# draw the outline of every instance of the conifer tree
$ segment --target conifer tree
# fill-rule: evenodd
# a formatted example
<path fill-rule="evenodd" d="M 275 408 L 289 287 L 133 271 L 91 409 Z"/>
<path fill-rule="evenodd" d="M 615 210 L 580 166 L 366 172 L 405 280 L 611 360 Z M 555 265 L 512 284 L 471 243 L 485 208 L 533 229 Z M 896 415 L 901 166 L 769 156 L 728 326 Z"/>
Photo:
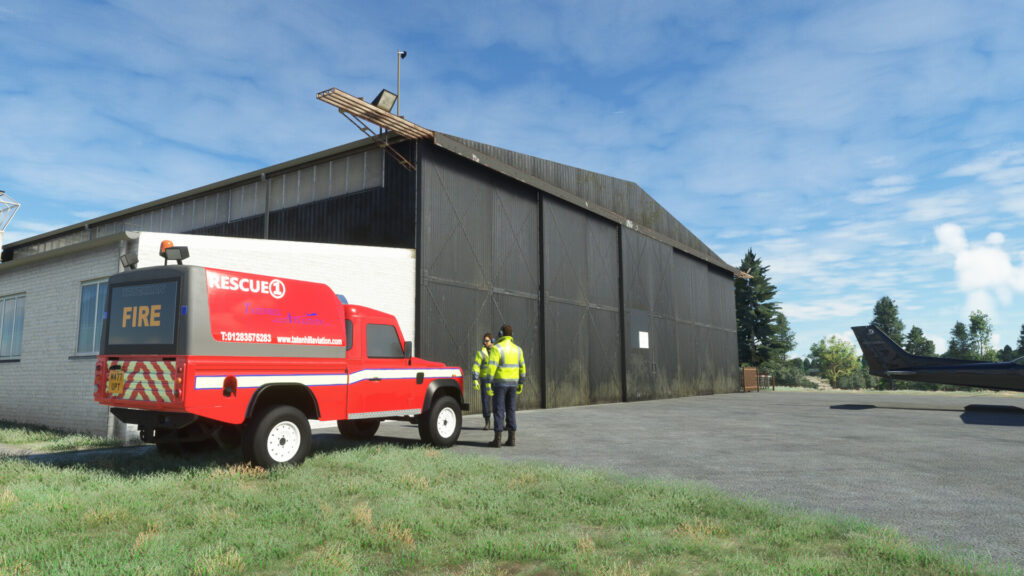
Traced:
<path fill-rule="evenodd" d="M 906 337 L 905 348 L 907 352 L 914 355 L 927 356 L 935 356 L 935 345 L 933 341 L 925 337 L 922 329 L 916 326 L 912 326 Z"/>
<path fill-rule="evenodd" d="M 888 296 L 884 296 L 875 303 L 874 310 L 874 317 L 871 323 L 883 330 L 893 341 L 902 346 L 904 343 L 904 334 L 903 336 L 904 325 L 899 316 L 898 308 L 894 301 Z"/>
<path fill-rule="evenodd" d="M 970 338 L 967 327 L 963 322 L 958 321 L 951 330 L 947 350 L 943 357 L 958 359 L 974 359 L 971 353 Z"/>
<path fill-rule="evenodd" d="M 749 249 L 738 268 L 752 275 L 750 279 L 739 278 L 735 280 L 738 349 L 740 362 L 745 364 L 758 365 L 771 361 L 784 361 L 786 353 L 795 348 L 795 337 L 789 327 L 788 321 L 779 308 L 779 304 L 774 299 L 778 291 L 767 274 L 770 269 Z"/>

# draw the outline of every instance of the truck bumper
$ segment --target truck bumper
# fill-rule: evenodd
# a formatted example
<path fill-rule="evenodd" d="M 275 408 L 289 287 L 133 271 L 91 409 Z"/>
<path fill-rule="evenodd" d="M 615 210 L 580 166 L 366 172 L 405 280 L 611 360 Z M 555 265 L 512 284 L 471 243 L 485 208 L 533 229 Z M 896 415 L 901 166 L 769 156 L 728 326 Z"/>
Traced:
<path fill-rule="evenodd" d="M 166 412 L 131 409 L 114 407 L 110 410 L 118 419 L 127 424 L 136 424 L 140 430 L 178 430 L 184 428 L 197 421 L 199 417 L 188 413 Z"/>

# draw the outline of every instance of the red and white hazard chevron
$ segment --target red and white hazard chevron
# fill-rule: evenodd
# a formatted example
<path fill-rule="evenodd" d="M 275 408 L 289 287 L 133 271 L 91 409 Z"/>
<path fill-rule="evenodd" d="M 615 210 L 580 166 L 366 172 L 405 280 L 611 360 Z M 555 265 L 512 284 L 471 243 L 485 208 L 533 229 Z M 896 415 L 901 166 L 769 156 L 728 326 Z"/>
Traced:
<path fill-rule="evenodd" d="M 124 399 L 157 402 L 172 402 L 176 369 L 174 361 L 154 360 L 135 360 L 122 362 L 110 360 L 108 364 L 108 370 L 119 363 L 124 373 L 124 393 L 120 396 Z"/>

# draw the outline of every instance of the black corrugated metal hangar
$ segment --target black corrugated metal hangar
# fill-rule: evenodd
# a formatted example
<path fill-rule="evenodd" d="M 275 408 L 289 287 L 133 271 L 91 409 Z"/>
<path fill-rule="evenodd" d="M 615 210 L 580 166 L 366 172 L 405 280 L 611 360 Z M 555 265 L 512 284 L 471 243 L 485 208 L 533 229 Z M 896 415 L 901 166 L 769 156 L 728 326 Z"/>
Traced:
<path fill-rule="evenodd" d="M 508 322 L 527 357 L 528 381 L 520 401 L 520 408 L 554 407 L 731 392 L 739 390 L 733 278 L 740 272 L 728 265 L 634 183 L 432 131 L 429 138 L 389 135 L 386 148 L 376 136 L 5 246 L 4 261 L 128 230 L 135 230 L 414 248 L 417 256 L 416 355 L 467 368 L 483 334 Z M 479 395 L 466 390 L 473 409 L 479 410 Z"/>

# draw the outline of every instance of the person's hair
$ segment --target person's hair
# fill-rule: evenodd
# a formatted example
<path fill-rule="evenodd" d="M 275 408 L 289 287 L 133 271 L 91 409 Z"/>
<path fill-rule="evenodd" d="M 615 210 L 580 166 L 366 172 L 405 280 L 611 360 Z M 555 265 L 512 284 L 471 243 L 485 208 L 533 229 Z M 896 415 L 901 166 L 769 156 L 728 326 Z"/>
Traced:
<path fill-rule="evenodd" d="M 490 332 L 483 334 L 483 339 L 487 339 L 492 341 L 493 343 L 493 338 Z"/>
<path fill-rule="evenodd" d="M 510 325 L 506 324 L 501 327 L 501 332 L 503 336 L 510 337 L 512 336 L 512 329 Z"/>

